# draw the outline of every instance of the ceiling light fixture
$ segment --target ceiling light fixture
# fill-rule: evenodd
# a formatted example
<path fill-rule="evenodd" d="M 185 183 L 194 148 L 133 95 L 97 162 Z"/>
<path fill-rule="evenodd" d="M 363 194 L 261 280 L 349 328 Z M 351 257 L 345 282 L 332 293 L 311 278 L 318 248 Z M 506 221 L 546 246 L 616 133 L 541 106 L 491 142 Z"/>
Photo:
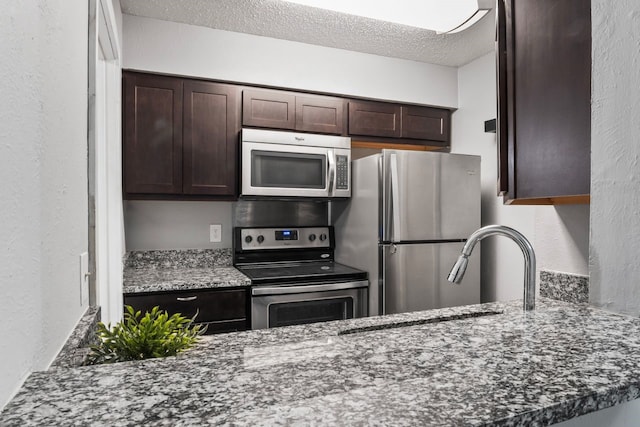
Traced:
<path fill-rule="evenodd" d="M 372 0 L 284 0 L 292 3 L 339 12 L 394 23 L 431 30 L 440 34 L 460 32 L 470 27 L 481 19 L 492 7 L 493 2 L 489 0 L 396 0 L 392 1 Z"/>

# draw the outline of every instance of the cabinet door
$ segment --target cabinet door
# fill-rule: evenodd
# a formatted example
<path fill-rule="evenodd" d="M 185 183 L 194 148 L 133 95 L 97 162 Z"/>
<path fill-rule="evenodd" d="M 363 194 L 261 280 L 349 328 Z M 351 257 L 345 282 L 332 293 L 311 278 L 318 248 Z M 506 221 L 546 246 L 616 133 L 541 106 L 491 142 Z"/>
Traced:
<path fill-rule="evenodd" d="M 239 138 L 239 90 L 232 86 L 207 82 L 184 80 L 184 133 L 183 192 L 187 194 L 235 196 L 236 192 L 237 147 Z"/>
<path fill-rule="evenodd" d="M 506 202 L 536 203 L 587 202 L 590 190 L 590 140 L 591 32 L 591 17 L 590 2 L 582 0 L 540 0 L 534 1 L 505 0 L 505 20 L 507 113 L 507 147 L 502 149 L 501 160 L 506 159 L 509 177 Z M 499 118 L 503 117 L 504 103 L 500 103 Z M 499 72 L 505 72 L 505 67 L 498 66 Z M 502 133 L 499 140 L 504 144 Z M 501 124 L 499 131 L 504 132 Z"/>
<path fill-rule="evenodd" d="M 135 310 L 150 311 L 155 306 L 159 306 L 161 310 L 166 310 L 170 315 L 178 313 L 190 318 L 196 315 L 196 323 L 208 324 L 208 333 L 247 329 L 247 289 L 217 290 L 202 290 L 167 292 L 132 295 L 124 295 L 124 304 L 132 306 Z"/>
<path fill-rule="evenodd" d="M 402 137 L 405 138 L 449 142 L 450 128 L 450 112 L 447 110 L 427 107 L 407 106 L 402 106 Z"/>
<path fill-rule="evenodd" d="M 249 126 L 295 130 L 295 95 L 284 91 L 248 89 L 244 89 L 242 97 L 242 125 Z"/>
<path fill-rule="evenodd" d="M 508 165 L 509 155 L 509 130 L 512 126 L 508 121 L 513 119 L 513 58 L 513 43 L 512 39 L 513 35 L 511 4 L 511 0 L 497 0 L 496 7 L 496 51 L 497 85 L 498 94 L 497 99 L 497 125 L 496 134 L 498 150 L 498 178 L 497 183 L 498 187 L 497 196 L 506 195 L 509 189 L 509 169 Z M 509 197 L 513 198 L 513 194 Z"/>
<path fill-rule="evenodd" d="M 348 133 L 352 135 L 359 135 L 379 137 L 393 137 L 397 138 L 401 137 L 401 106 L 394 104 L 363 101 L 349 101 L 349 124 Z"/>
<path fill-rule="evenodd" d="M 295 130 L 331 134 L 342 134 L 344 129 L 344 100 L 337 98 L 314 96 L 296 96 L 295 100 L 296 110 L 296 121 Z"/>
<path fill-rule="evenodd" d="M 182 193 L 182 80 L 178 78 L 158 76 L 135 73 L 124 73 L 124 117 L 123 121 L 124 131 L 124 193 L 169 194 Z"/>

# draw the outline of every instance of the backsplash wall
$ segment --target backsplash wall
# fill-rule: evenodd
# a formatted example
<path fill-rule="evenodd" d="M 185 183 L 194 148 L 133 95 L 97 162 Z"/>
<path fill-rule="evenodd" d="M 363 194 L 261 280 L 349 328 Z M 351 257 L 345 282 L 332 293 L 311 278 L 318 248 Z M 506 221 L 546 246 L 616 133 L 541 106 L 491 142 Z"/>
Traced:
<path fill-rule="evenodd" d="M 228 248 L 232 246 L 231 232 L 232 226 L 232 212 L 233 202 L 183 201 L 124 201 L 125 234 L 126 246 L 127 251 L 146 250 Z M 222 241 L 218 243 L 209 243 L 209 228 L 210 224 L 222 224 Z"/>
<path fill-rule="evenodd" d="M 308 201 L 242 201 L 235 202 L 193 201 L 125 201 L 124 206 L 126 251 L 136 251 L 177 249 L 215 249 L 232 247 L 232 226 L 243 226 L 265 227 L 274 226 L 315 226 L 328 224 L 328 203 Z M 211 224 L 222 224 L 222 242 L 212 244 L 209 239 L 209 228 Z"/>

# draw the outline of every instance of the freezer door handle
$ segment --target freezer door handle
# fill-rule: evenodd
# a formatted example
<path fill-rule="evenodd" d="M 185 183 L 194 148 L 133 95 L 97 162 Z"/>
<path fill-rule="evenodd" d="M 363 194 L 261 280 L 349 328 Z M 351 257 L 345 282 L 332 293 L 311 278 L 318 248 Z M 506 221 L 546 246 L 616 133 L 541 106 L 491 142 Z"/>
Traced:
<path fill-rule="evenodd" d="M 400 204 L 399 185 L 398 162 L 396 153 L 391 153 L 390 157 L 391 179 L 391 200 L 392 206 L 391 206 L 393 222 L 393 230 L 392 241 L 396 242 L 400 240 L 400 220 Z"/>

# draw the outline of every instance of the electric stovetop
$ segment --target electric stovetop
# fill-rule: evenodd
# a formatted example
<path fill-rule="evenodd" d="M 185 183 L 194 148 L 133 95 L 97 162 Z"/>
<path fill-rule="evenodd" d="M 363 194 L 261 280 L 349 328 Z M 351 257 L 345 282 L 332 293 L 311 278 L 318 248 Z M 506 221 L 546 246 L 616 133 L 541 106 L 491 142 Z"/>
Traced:
<path fill-rule="evenodd" d="M 260 284 L 289 283 L 306 283 L 329 282 L 352 280 L 367 280 L 367 272 L 360 270 L 331 261 L 304 261 L 302 262 L 280 262 L 260 263 L 245 265 L 239 265 L 235 267 L 249 277 L 254 285 Z"/>

